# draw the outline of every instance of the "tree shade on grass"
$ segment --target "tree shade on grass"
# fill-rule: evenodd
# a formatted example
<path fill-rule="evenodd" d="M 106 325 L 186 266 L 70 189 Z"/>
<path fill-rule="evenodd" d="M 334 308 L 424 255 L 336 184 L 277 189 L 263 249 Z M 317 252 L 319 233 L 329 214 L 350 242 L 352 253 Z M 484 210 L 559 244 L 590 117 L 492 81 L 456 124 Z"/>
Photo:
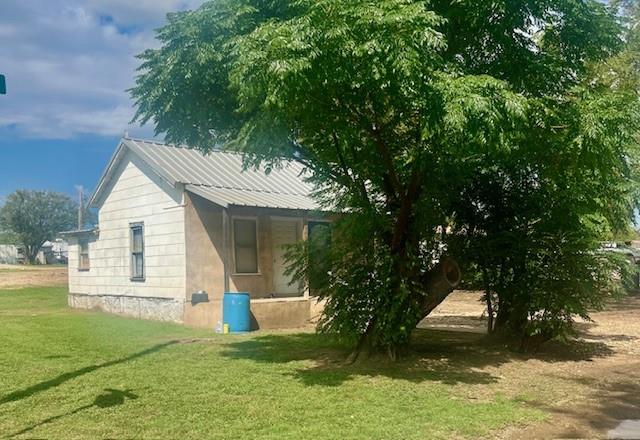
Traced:
<path fill-rule="evenodd" d="M 64 288 L 44 288 L 0 291 L 0 434 L 17 438 L 47 437 L 84 438 L 337 438 L 477 438 L 496 429 L 541 418 L 541 413 L 521 402 L 491 392 L 481 400 L 467 400 L 464 388 L 490 384 L 498 380 L 495 376 L 468 368 L 420 367 L 414 358 L 405 365 L 378 360 L 343 367 L 344 348 L 328 335 L 279 333 L 261 333 L 249 336 L 223 336 L 170 324 L 136 320 L 98 313 L 67 309 Z"/>

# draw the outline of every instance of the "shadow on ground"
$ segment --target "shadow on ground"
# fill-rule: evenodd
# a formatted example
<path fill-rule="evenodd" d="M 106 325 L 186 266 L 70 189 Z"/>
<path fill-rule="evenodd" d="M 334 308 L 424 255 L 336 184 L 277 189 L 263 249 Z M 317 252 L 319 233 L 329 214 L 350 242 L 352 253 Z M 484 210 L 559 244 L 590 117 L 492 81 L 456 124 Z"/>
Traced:
<path fill-rule="evenodd" d="M 100 364 L 88 366 L 69 372 L 61 374 L 53 378 L 36 384 L 20 390 L 15 391 L 0 398 L 0 406 L 7 403 L 21 400 L 43 391 L 56 387 L 68 381 L 100 369 L 123 363 L 154 353 L 181 341 L 172 340 L 132 354 L 123 358 L 116 359 Z"/>
<path fill-rule="evenodd" d="M 8 436 L 10 438 L 25 434 L 43 425 L 47 424 L 65 417 L 70 416 L 94 407 L 102 409 L 123 405 L 127 399 L 134 400 L 138 398 L 138 395 L 133 393 L 132 390 L 121 390 L 106 388 L 103 393 L 97 396 L 92 403 L 77 408 L 69 412 L 50 417 L 30 426 Z"/>
<path fill-rule="evenodd" d="M 428 329 L 416 329 L 410 349 L 400 361 L 393 362 L 382 356 L 366 358 L 352 365 L 344 363 L 349 353 L 345 346 L 340 346 L 331 336 L 308 333 L 288 335 L 266 335 L 225 345 L 222 355 L 232 359 L 240 359 L 263 363 L 286 363 L 298 361 L 312 361 L 312 366 L 298 369 L 292 374 L 306 385 L 319 386 L 337 386 L 357 376 L 386 377 L 414 382 L 432 381 L 454 385 L 459 383 L 470 384 L 485 384 L 497 382 L 499 378 L 487 372 L 478 371 L 487 366 L 497 366 L 516 360 L 525 360 L 533 358 L 548 362 L 582 361 L 611 355 L 612 351 L 604 343 L 577 341 L 567 344 L 550 344 L 535 355 L 522 355 L 490 340 L 484 334 Z"/>

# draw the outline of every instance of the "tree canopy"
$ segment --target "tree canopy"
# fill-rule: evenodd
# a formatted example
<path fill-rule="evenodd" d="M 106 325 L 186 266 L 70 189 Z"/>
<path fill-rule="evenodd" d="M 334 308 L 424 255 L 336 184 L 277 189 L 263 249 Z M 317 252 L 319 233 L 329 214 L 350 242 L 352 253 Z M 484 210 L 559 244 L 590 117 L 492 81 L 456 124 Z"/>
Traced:
<path fill-rule="evenodd" d="M 36 191 L 18 190 L 8 196 L 5 203 L 0 209 L 0 227 L 10 233 L 15 239 L 16 243 L 23 246 L 26 258 L 31 264 L 35 263 L 39 250 L 46 241 L 55 239 L 58 234 L 63 231 L 72 229 L 76 226 L 78 209 L 77 203 L 68 196 L 60 193 L 45 191 Z"/>
<path fill-rule="evenodd" d="M 619 72 L 598 73 L 598 67 L 620 55 L 629 44 L 617 10 L 594 0 L 506 0 L 487 2 L 464 0 L 352 0 L 298 0 L 290 3 L 266 0 L 222 0 L 206 3 L 198 10 L 168 15 L 168 23 L 157 32 L 162 47 L 145 51 L 136 85 L 131 92 L 138 106 L 137 120 L 152 123 L 169 141 L 186 143 L 198 149 L 227 148 L 245 152 L 247 166 L 262 164 L 269 169 L 291 159 L 305 164 L 317 189 L 315 196 L 328 208 L 350 212 L 334 223 L 329 278 L 318 294 L 327 301 L 322 328 L 391 352 L 406 342 L 417 323 L 446 297 L 429 282 L 448 252 L 473 268 L 486 260 L 497 273 L 505 253 L 505 279 L 516 280 L 500 289 L 504 298 L 500 305 L 512 330 L 526 336 L 538 332 L 532 317 L 544 316 L 543 322 L 569 322 L 574 313 L 586 314 L 604 288 L 608 264 L 596 251 L 598 239 L 605 230 L 616 230 L 630 221 L 636 205 L 638 102 L 632 82 L 618 83 Z M 299 276 L 304 276 L 305 255 L 295 258 Z M 497 289 L 488 285 L 486 289 L 492 296 Z"/>

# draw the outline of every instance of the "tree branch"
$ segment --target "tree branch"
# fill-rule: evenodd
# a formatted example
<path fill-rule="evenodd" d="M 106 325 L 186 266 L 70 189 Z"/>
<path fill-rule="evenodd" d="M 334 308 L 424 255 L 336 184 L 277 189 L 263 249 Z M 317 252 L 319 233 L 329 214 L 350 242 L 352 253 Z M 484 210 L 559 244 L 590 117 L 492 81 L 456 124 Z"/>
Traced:
<path fill-rule="evenodd" d="M 361 195 L 365 200 L 368 207 L 371 207 L 371 202 L 365 185 L 363 181 L 358 177 L 354 176 L 350 173 L 345 160 L 344 156 L 340 147 L 338 137 L 334 130 L 332 136 L 336 150 L 337 157 L 345 175 L 349 176 L 354 186 L 360 191 Z"/>
<path fill-rule="evenodd" d="M 390 184 L 395 196 L 399 198 L 404 198 L 404 192 L 393 163 L 393 159 L 390 154 L 386 144 L 383 140 L 377 124 L 370 129 L 372 136 L 385 165 L 386 171 L 386 175 L 388 176 Z"/>

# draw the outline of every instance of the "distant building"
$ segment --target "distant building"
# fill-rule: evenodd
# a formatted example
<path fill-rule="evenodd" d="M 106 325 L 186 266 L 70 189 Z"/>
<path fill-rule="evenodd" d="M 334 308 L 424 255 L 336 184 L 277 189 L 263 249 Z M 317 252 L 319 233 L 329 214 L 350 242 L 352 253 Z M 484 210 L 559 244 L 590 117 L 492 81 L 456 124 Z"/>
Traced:
<path fill-rule="evenodd" d="M 12 244 L 0 244 L 0 264 L 18 264 L 20 260 L 20 253 L 17 246 Z"/>
<path fill-rule="evenodd" d="M 50 264 L 66 264 L 68 257 L 68 243 L 62 239 L 56 239 L 54 242 L 48 241 L 44 243 L 36 258 L 36 263 L 41 265 Z M 22 245 L 8 244 L 0 244 L 0 264 L 23 264 L 27 261 Z"/>

